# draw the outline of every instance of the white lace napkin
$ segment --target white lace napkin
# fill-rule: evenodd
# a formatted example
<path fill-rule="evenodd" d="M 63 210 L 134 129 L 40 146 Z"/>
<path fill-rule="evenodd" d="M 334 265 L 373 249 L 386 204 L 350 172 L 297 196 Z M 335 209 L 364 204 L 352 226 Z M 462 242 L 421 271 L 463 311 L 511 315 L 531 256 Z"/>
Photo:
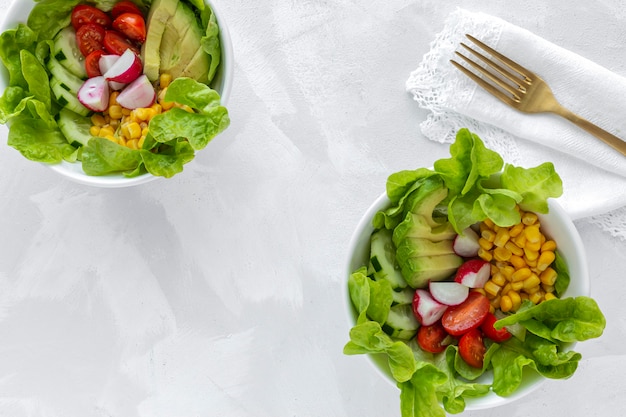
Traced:
<path fill-rule="evenodd" d="M 526 30 L 493 16 L 457 9 L 449 17 L 416 70 L 410 74 L 406 87 L 421 107 L 429 110 L 429 116 L 421 125 L 422 133 L 431 140 L 451 143 L 458 128 L 467 127 L 479 135 L 489 147 L 499 152 L 508 163 L 524 166 L 534 166 L 546 161 L 553 161 L 564 182 L 564 195 L 558 200 L 574 219 L 594 216 L 615 235 L 626 238 L 626 209 L 618 209 L 626 205 L 626 157 L 564 119 L 552 114 L 524 114 L 505 105 L 483 90 L 449 63 L 461 41 L 469 43 L 464 34 L 469 33 L 541 76 L 550 85 L 558 100 L 572 111 L 626 140 L 626 80 L 591 61 L 562 48 Z M 596 217 L 608 213 L 609 219 Z"/>

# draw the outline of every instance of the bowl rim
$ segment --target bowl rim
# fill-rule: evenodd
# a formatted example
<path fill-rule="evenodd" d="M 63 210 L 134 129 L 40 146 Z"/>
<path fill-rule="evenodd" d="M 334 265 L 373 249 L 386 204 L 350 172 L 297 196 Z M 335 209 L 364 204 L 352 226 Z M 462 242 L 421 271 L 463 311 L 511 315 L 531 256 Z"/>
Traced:
<path fill-rule="evenodd" d="M 583 241 L 571 218 L 558 202 L 553 199 L 548 199 L 549 214 L 538 214 L 544 232 L 549 235 L 558 228 L 565 232 L 568 240 L 556 242 L 560 251 L 577 256 L 566 256 L 570 273 L 574 268 L 581 273 L 576 281 L 576 291 L 571 284 L 562 296 L 585 295 L 590 295 L 589 271 Z M 350 299 L 347 281 L 351 273 L 363 266 L 363 261 L 358 261 L 359 253 L 362 260 L 369 253 L 370 243 L 365 234 L 369 235 L 373 231 L 372 220 L 377 211 L 388 207 L 391 203 L 384 191 L 368 208 L 358 222 L 350 239 L 348 246 L 344 272 L 345 279 L 342 283 L 343 298 L 345 302 L 347 323 L 350 329 L 355 325 L 356 313 Z M 480 397 L 465 398 L 466 405 L 465 410 L 470 411 L 492 408 L 509 403 L 526 396 L 539 388 L 548 379 L 535 372 L 525 368 L 522 383 L 515 392 L 506 397 L 499 396 L 490 390 L 488 394 Z M 366 354 L 362 360 L 367 361 L 374 370 L 389 383 L 396 387 L 396 383 L 392 378 L 387 366 L 385 354 Z M 484 382 L 487 377 L 492 378 L 490 373 L 479 378 L 476 382 Z M 568 349 L 573 349 L 577 343 L 567 344 Z"/>
<path fill-rule="evenodd" d="M 90 176 L 84 173 L 81 164 L 64 161 L 54 164 L 41 163 L 58 174 L 76 183 L 101 188 L 121 188 L 130 187 L 162 179 L 149 173 L 145 173 L 135 177 L 127 178 L 121 173 L 98 176 Z M 204 0 L 205 4 L 209 5 L 215 16 L 220 31 L 221 59 L 221 72 L 220 76 L 221 88 L 220 96 L 222 105 L 227 105 L 232 90 L 234 69 L 234 51 L 229 29 L 220 12 L 215 6 L 213 0 Z M 36 3 L 34 0 L 13 0 L 9 6 L 7 12 L 0 21 L 0 33 L 12 28 L 19 22 L 25 22 L 28 15 Z M 0 87 L 4 92 L 5 84 L 1 80 L 7 73 L 6 68 L 0 65 Z"/>

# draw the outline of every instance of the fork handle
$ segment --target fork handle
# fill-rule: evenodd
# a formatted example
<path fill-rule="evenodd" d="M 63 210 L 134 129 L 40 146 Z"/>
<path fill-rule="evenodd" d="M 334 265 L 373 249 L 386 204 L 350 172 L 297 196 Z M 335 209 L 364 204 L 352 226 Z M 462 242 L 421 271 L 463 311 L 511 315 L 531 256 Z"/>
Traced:
<path fill-rule="evenodd" d="M 555 110 L 555 112 L 589 133 L 598 138 L 622 154 L 626 156 L 626 142 L 618 137 L 597 126 L 594 124 L 565 108 L 562 107 Z"/>

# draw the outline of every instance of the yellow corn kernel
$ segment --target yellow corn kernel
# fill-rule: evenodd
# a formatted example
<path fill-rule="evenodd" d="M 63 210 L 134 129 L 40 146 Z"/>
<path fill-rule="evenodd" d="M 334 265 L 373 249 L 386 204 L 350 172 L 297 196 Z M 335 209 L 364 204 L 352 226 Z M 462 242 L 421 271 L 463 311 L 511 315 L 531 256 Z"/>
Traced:
<path fill-rule="evenodd" d="M 509 259 L 509 261 L 513 267 L 517 270 L 521 269 L 527 266 L 525 260 L 521 257 L 516 255 L 512 255 Z"/>
<path fill-rule="evenodd" d="M 110 126 L 106 126 L 101 128 L 98 134 L 98 136 L 102 137 L 113 136 L 115 132 L 114 133 L 114 129 Z"/>
<path fill-rule="evenodd" d="M 491 249 L 493 247 L 493 243 L 486 239 L 482 237 L 480 237 L 478 241 L 480 247 L 487 251 Z"/>
<path fill-rule="evenodd" d="M 537 264 L 537 268 L 542 271 L 546 270 L 554 261 L 555 259 L 555 253 L 552 251 L 546 251 L 541 253 L 538 260 Z"/>
<path fill-rule="evenodd" d="M 521 297 L 519 293 L 515 291 L 508 291 L 510 292 L 506 294 L 511 300 L 512 306 L 512 310 L 514 311 L 518 310 L 521 305 Z"/>
<path fill-rule="evenodd" d="M 542 252 L 547 251 L 555 251 L 556 249 L 556 242 L 553 240 L 546 240 L 542 245 L 540 249 Z"/>
<path fill-rule="evenodd" d="M 516 291 L 521 291 L 524 287 L 524 282 L 523 280 L 521 281 L 510 282 L 510 289 Z"/>
<path fill-rule="evenodd" d="M 496 272 L 498 273 L 493 274 L 491 280 L 493 283 L 501 287 L 505 285 L 507 282 L 507 280 L 505 276 L 500 272 Z"/>
<path fill-rule="evenodd" d="M 524 255 L 524 260 L 529 268 L 536 268 L 537 264 L 537 259 L 529 259 L 525 256 Z"/>
<path fill-rule="evenodd" d="M 158 114 L 162 113 L 162 107 L 159 103 L 155 103 L 149 108 L 151 108 L 156 112 L 154 113 Z"/>
<path fill-rule="evenodd" d="M 141 133 L 142 136 L 147 136 L 149 132 L 149 128 L 147 127 L 143 127 Z"/>
<path fill-rule="evenodd" d="M 129 116 L 131 114 L 132 110 L 122 107 L 122 112 L 123 116 Z"/>
<path fill-rule="evenodd" d="M 500 247 L 504 247 L 507 242 L 509 241 L 510 235 L 507 229 L 505 228 L 500 228 L 497 232 L 493 242 L 495 246 Z"/>
<path fill-rule="evenodd" d="M 112 120 L 110 120 L 109 125 L 110 126 L 116 130 L 120 123 L 120 120 L 116 119 Z"/>
<path fill-rule="evenodd" d="M 157 114 L 155 109 L 151 108 L 139 108 L 135 110 L 135 113 L 139 121 L 148 121 L 150 120 Z"/>
<path fill-rule="evenodd" d="M 487 227 L 492 228 L 495 226 L 495 225 L 491 219 L 488 218 L 483 221 L 483 222 Z"/>
<path fill-rule="evenodd" d="M 500 267 L 500 271 L 503 276 L 509 281 L 510 281 L 512 276 L 515 271 L 515 269 L 513 266 L 509 265 L 506 266 L 501 268 Z"/>
<path fill-rule="evenodd" d="M 490 301 L 491 307 L 492 305 L 495 309 L 500 308 L 500 306 L 501 298 L 500 295 L 493 297 Z"/>
<path fill-rule="evenodd" d="M 506 312 L 504 313 L 511 311 L 513 304 L 511 298 L 507 295 L 505 295 L 500 298 L 500 307 L 501 311 Z"/>
<path fill-rule="evenodd" d="M 494 296 L 498 295 L 499 291 L 501 290 L 501 286 L 498 285 L 493 282 L 493 280 L 490 280 L 486 282 L 484 286 L 484 290 L 485 292 Z"/>
<path fill-rule="evenodd" d="M 117 105 L 117 97 L 119 96 L 119 92 L 117 91 L 112 91 L 109 97 L 109 106 L 113 105 Z"/>
<path fill-rule="evenodd" d="M 529 294 L 529 300 L 534 304 L 539 304 L 542 300 L 544 297 L 544 293 L 540 291 L 539 291 Z"/>
<path fill-rule="evenodd" d="M 541 286 L 541 287 L 545 293 L 553 293 L 555 290 L 555 286 L 553 285 L 547 285 L 542 283 Z"/>
<path fill-rule="evenodd" d="M 517 237 L 524 229 L 524 225 L 521 223 L 519 223 L 510 228 L 509 233 L 510 237 Z"/>
<path fill-rule="evenodd" d="M 91 117 L 91 123 L 96 126 L 101 127 L 105 125 L 106 123 L 105 117 L 102 114 L 98 113 L 94 113 Z"/>
<path fill-rule="evenodd" d="M 537 260 L 539 256 L 539 252 L 535 250 L 533 250 L 529 248 L 524 248 L 524 256 L 527 261 L 533 261 Z"/>
<path fill-rule="evenodd" d="M 493 257 L 496 261 L 500 261 L 504 262 L 509 260 L 512 254 L 509 250 L 503 247 L 496 247 L 493 252 Z"/>
<path fill-rule="evenodd" d="M 132 123 L 128 123 L 127 127 L 128 133 L 128 137 L 131 139 L 139 139 L 141 136 L 142 130 L 140 126 L 137 122 L 130 122 Z"/>
<path fill-rule="evenodd" d="M 523 281 L 523 288 L 527 290 L 528 290 L 529 293 L 532 293 L 531 289 L 539 286 L 541 282 L 539 277 L 535 274 L 531 272 L 531 275 Z"/>
<path fill-rule="evenodd" d="M 516 245 L 513 241 L 510 241 L 506 243 L 504 247 L 509 250 L 512 254 L 519 256 L 523 256 L 525 254 L 524 253 L 523 249 Z"/>
<path fill-rule="evenodd" d="M 523 224 L 529 226 L 534 224 L 537 222 L 538 218 L 536 214 L 532 212 L 525 212 L 522 216 L 521 220 Z"/>
<path fill-rule="evenodd" d="M 159 81 L 159 87 L 161 88 L 165 88 L 169 86 L 172 80 L 172 78 L 171 74 L 163 73 L 164 74 L 160 74 Z"/>
<path fill-rule="evenodd" d="M 488 262 L 490 262 L 491 261 L 493 257 L 491 253 L 492 252 L 487 251 L 482 248 L 479 248 L 478 253 L 478 257 Z"/>
<path fill-rule="evenodd" d="M 108 110 L 109 114 L 112 119 L 121 119 L 123 115 L 122 107 L 116 104 L 115 105 L 111 105 Z"/>
<path fill-rule="evenodd" d="M 546 301 L 557 298 L 556 295 L 551 292 L 547 292 L 544 296 L 544 300 Z"/>
<path fill-rule="evenodd" d="M 138 139 L 131 139 L 126 142 L 126 146 L 129 148 L 134 149 L 138 149 Z"/>
<path fill-rule="evenodd" d="M 538 242 L 539 242 L 541 238 L 541 234 L 538 226 L 537 225 L 533 225 L 525 228 L 524 232 L 524 236 L 526 237 L 527 242 L 533 243 Z"/>
<path fill-rule="evenodd" d="M 173 108 L 175 103 L 173 102 L 159 101 L 161 102 L 159 102 L 164 112 L 165 111 L 169 110 L 172 108 Z"/>
<path fill-rule="evenodd" d="M 528 240 L 524 248 L 524 249 L 528 249 L 537 252 L 539 252 L 541 248 L 542 244 L 541 240 L 540 240 L 536 242 L 529 242 Z"/>
<path fill-rule="evenodd" d="M 110 141 L 116 143 L 118 143 L 117 137 L 116 139 L 115 137 L 111 135 L 107 135 L 103 137 Z"/>
<path fill-rule="evenodd" d="M 518 269 L 512 276 L 512 281 L 515 282 L 519 281 L 523 281 L 530 277 L 532 275 L 532 271 L 527 267 L 525 267 Z"/>
<path fill-rule="evenodd" d="M 142 149 L 145 141 L 146 136 L 144 135 L 142 135 L 138 141 L 137 146 L 140 149 Z"/>
<path fill-rule="evenodd" d="M 126 139 L 123 137 L 118 137 L 118 144 L 122 146 L 126 146 Z"/>
<path fill-rule="evenodd" d="M 473 292 L 477 292 L 481 294 L 486 296 L 488 295 L 484 289 L 482 288 L 475 288 L 470 290 Z"/>
<path fill-rule="evenodd" d="M 496 234 L 493 230 L 489 229 L 487 229 L 481 232 L 481 237 L 488 241 L 493 243 L 495 239 L 496 235 Z"/>
<path fill-rule="evenodd" d="M 98 136 L 100 131 L 100 127 L 94 125 L 90 127 L 90 135 L 94 136 Z"/>
<path fill-rule="evenodd" d="M 554 285 L 556 281 L 557 277 L 557 271 L 550 267 L 547 267 L 540 275 L 540 280 L 543 284 L 548 285 Z"/>

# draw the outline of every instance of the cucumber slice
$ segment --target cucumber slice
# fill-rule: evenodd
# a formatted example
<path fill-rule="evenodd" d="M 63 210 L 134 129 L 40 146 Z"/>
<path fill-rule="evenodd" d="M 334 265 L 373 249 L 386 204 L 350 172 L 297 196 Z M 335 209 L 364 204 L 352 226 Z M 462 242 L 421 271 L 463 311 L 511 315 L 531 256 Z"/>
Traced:
<path fill-rule="evenodd" d="M 55 77 L 51 77 L 50 86 L 57 100 L 62 107 L 65 107 L 74 112 L 80 115 L 85 116 L 89 115 L 91 111 L 81 104 L 76 95 L 72 92 L 70 87 L 63 83 Z"/>
<path fill-rule="evenodd" d="M 58 116 L 57 123 L 61 131 L 69 142 L 74 146 L 86 145 L 90 138 L 92 137 L 90 133 L 91 122 L 89 118 L 78 114 L 66 108 L 62 108 Z"/>
<path fill-rule="evenodd" d="M 412 304 L 413 299 L 415 292 L 415 290 L 409 287 L 402 289 L 397 289 L 392 292 L 393 301 L 392 305 Z"/>
<path fill-rule="evenodd" d="M 72 26 L 68 26 L 59 32 L 54 39 L 54 49 L 52 55 L 59 63 L 76 76 L 81 79 L 88 78 L 84 64 L 84 58 L 78 47 L 76 39 L 76 32 Z"/>
<path fill-rule="evenodd" d="M 415 336 L 419 327 L 419 323 L 413 313 L 411 304 L 399 304 L 391 307 L 386 321 L 382 328 L 389 336 L 399 339 L 408 340 Z"/>
<path fill-rule="evenodd" d="M 71 92 L 76 96 L 79 89 L 80 89 L 84 81 L 75 75 L 62 65 L 59 62 L 54 56 L 50 56 L 47 66 L 52 76 L 58 80 L 63 84 L 68 87 Z"/>
<path fill-rule="evenodd" d="M 374 273 L 375 279 L 385 279 L 389 281 L 393 289 L 401 289 L 407 287 L 407 283 L 396 264 L 395 255 L 395 247 L 392 240 L 392 231 L 385 229 L 379 229 L 374 232 L 371 237 L 371 251 L 370 260 Z"/>

